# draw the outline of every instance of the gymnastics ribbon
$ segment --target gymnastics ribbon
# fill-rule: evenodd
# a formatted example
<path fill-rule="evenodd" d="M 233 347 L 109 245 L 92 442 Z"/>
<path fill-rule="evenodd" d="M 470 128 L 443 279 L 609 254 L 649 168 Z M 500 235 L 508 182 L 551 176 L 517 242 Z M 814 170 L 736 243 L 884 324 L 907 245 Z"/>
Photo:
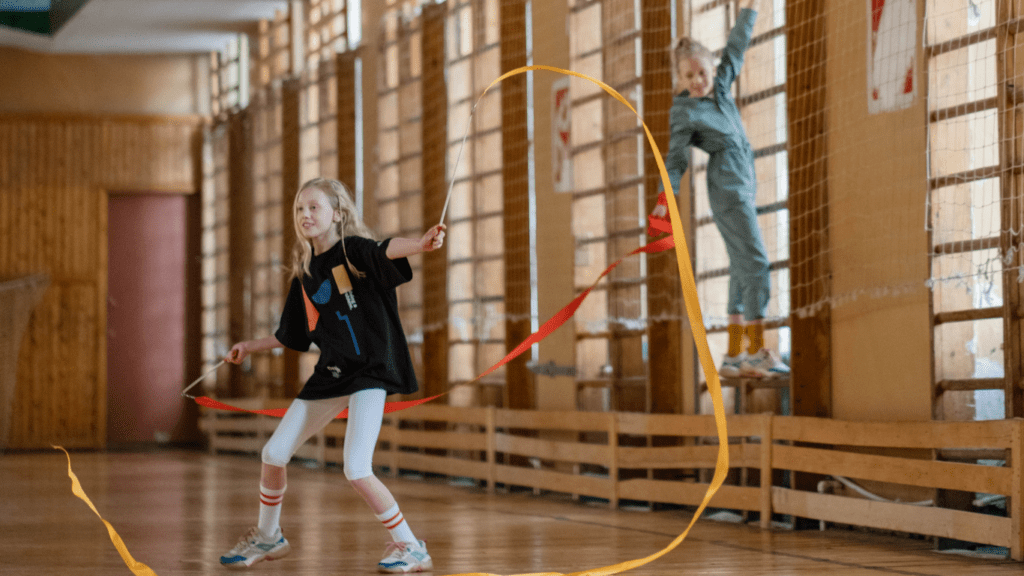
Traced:
<path fill-rule="evenodd" d="M 55 445 L 51 445 L 54 449 L 58 449 L 64 452 L 67 457 L 68 463 L 68 475 L 72 482 L 72 490 L 73 494 L 85 502 L 106 526 L 110 538 L 123 560 L 130 570 L 137 576 L 157 576 L 155 572 L 146 565 L 135 560 L 128 551 L 126 546 L 111 524 L 102 517 L 92 502 L 85 493 L 81 485 L 79 480 L 72 470 L 70 456 L 67 451 L 63 447 Z"/>
<path fill-rule="evenodd" d="M 519 576 L 609 576 L 648 564 L 673 550 L 683 541 L 714 495 L 724 482 L 729 466 L 727 430 L 719 376 L 710 353 L 696 289 L 695 279 L 690 264 L 691 260 L 682 227 L 675 194 L 667 194 L 672 236 L 654 243 L 673 239 L 685 306 L 703 370 L 707 378 L 707 384 L 712 400 L 719 444 L 719 448 L 715 471 L 710 485 L 702 501 L 686 529 L 665 548 L 649 556 L 604 567 L 566 574 L 552 572 L 514 575 Z M 494 86 L 509 77 L 533 70 L 545 70 L 586 80 L 598 85 L 606 92 L 631 110 L 641 122 L 654 154 L 665 191 L 673 190 L 659 149 L 649 129 L 634 107 L 617 91 L 605 83 L 587 75 L 559 68 L 541 65 L 532 65 L 515 69 L 504 74 L 489 85 L 481 94 L 480 99 Z M 465 573 L 451 576 L 499 576 L 485 573 Z"/>
<path fill-rule="evenodd" d="M 707 379 L 708 390 L 711 395 L 719 444 L 719 450 L 714 474 L 707 492 L 686 529 L 666 547 L 648 556 L 604 567 L 566 574 L 553 572 L 511 575 L 516 576 L 610 576 L 648 564 L 673 550 L 683 541 L 714 495 L 724 482 L 729 466 L 727 430 L 719 376 L 709 350 L 689 255 L 674 194 L 665 194 L 672 199 L 667 202 L 672 235 L 650 243 L 631 252 L 626 256 L 663 251 L 675 247 L 684 301 L 701 364 Z M 654 154 L 665 190 L 673 190 L 659 149 L 649 129 L 633 106 L 618 92 L 603 82 L 587 75 L 559 68 L 541 65 L 532 65 L 515 69 L 504 74 L 490 84 L 478 98 L 477 104 L 491 88 L 509 77 L 533 70 L 544 70 L 580 78 L 592 82 L 629 108 L 641 122 Z M 499 362 L 470 382 L 475 382 L 522 353 L 551 333 L 571 317 L 596 284 L 626 257 L 623 257 L 607 268 L 593 284 Z M 127 565 L 138 576 L 157 576 L 150 568 L 134 560 L 113 528 L 99 513 L 85 494 L 72 470 L 68 454 L 68 470 L 74 494 L 86 502 L 106 525 L 112 541 Z M 282 416 L 285 410 L 243 410 L 203 396 L 194 399 L 199 404 L 213 408 L 278 416 Z M 394 412 L 433 400 L 449 392 L 427 398 L 386 404 L 385 412 Z M 487 573 L 463 573 L 449 576 L 500 576 Z M 347 410 L 337 417 L 342 418 L 347 415 Z"/>

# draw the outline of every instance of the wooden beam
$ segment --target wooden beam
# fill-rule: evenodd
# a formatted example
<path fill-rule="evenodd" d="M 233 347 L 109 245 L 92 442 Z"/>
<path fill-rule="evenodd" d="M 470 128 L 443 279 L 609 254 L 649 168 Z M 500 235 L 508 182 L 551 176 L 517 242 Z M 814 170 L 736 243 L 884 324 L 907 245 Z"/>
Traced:
<path fill-rule="evenodd" d="M 650 392 L 650 412 L 655 413 L 682 413 L 695 411 L 693 370 L 684 373 L 684 365 L 692 365 L 693 345 L 692 335 L 682 333 L 689 326 L 679 319 L 684 315 L 681 292 L 674 252 L 647 255 L 647 295 L 648 317 L 654 319 L 648 325 L 648 373 Z M 672 41 L 671 18 L 671 3 L 664 0 L 641 0 L 642 71 L 642 86 L 644 119 L 662 153 L 667 153 L 669 141 L 669 112 L 673 99 L 670 47 Z M 645 205 L 648 213 L 655 207 L 661 178 L 656 159 L 650 145 L 644 144 L 644 177 Z M 677 198 L 684 223 L 689 219 L 691 198 L 688 190 L 680 190 Z M 686 242 L 692 243 L 692 227 L 688 227 Z"/>
<path fill-rule="evenodd" d="M 346 185 L 355 195 L 356 175 L 356 147 L 358 146 L 356 130 L 356 66 L 356 52 L 352 51 L 337 54 L 335 64 L 336 100 L 337 118 L 336 123 L 338 179 Z"/>
<path fill-rule="evenodd" d="M 531 334 L 531 295 L 529 227 L 529 147 L 527 117 L 527 78 L 524 73 L 504 80 L 501 85 L 501 111 L 503 214 L 505 280 L 506 350 L 511 351 Z M 502 74 L 526 65 L 526 0 L 505 0 L 500 3 L 500 65 Z M 534 378 L 526 366 L 529 355 L 523 354 L 506 364 L 506 406 L 510 408 L 535 408 L 536 402 Z"/>
<path fill-rule="evenodd" d="M 1000 153 L 1001 164 L 1015 169 L 1000 174 L 1000 254 L 1005 255 L 1003 279 L 1004 399 L 1006 418 L 1024 417 L 1024 390 L 1017 384 L 1024 375 L 1024 333 L 1021 322 L 1024 291 L 1018 279 L 1018 271 L 1024 264 L 1024 258 L 1017 248 L 1024 240 L 1024 182 L 1019 165 L 1024 155 L 1024 146 L 1021 141 L 1024 134 L 1024 112 L 1015 102 L 1015 85 L 1024 72 L 1024 38 L 1018 39 L 1020 7 L 1010 0 L 998 0 L 996 8 L 996 22 L 1017 24 L 999 26 L 996 38 L 996 75 Z M 1014 502 L 1015 507 L 1020 508 L 1020 502 Z"/>
<path fill-rule="evenodd" d="M 283 82 L 281 88 L 282 124 L 281 162 L 282 170 L 281 224 L 282 228 L 282 244 L 280 253 L 289 257 L 296 239 L 292 209 L 300 182 L 300 98 L 301 84 L 299 80 L 293 78 Z M 283 392 L 286 397 L 296 396 L 304 383 L 298 382 L 299 368 L 299 353 L 286 348 L 284 352 L 283 381 Z M 290 287 L 290 279 L 284 274 L 281 295 L 287 295 Z"/>
<path fill-rule="evenodd" d="M 446 170 L 448 103 L 445 76 L 444 26 L 447 9 L 446 5 L 429 4 L 424 6 L 421 18 L 422 92 L 422 193 L 423 219 L 426 225 L 432 225 L 440 220 L 447 193 Z M 447 286 L 448 251 L 441 250 L 423 254 L 423 347 L 424 395 L 437 395 L 449 388 L 448 348 L 449 344 Z"/>
<path fill-rule="evenodd" d="M 251 309 L 246 305 L 250 300 L 253 263 L 253 191 L 252 186 L 253 134 L 250 109 L 244 109 L 228 116 L 228 180 L 229 217 L 228 252 L 229 256 L 228 277 L 228 292 L 233 296 L 228 298 L 229 319 L 227 336 L 230 344 L 251 338 Z M 246 377 L 240 366 L 230 365 L 229 380 L 230 396 L 235 397 L 246 397 L 254 394 L 252 379 Z"/>
<path fill-rule="evenodd" d="M 790 27 L 787 43 L 787 112 L 789 125 L 790 221 L 791 300 L 793 311 L 821 303 L 826 305 L 812 308 L 812 313 L 791 315 L 792 341 L 792 415 L 831 417 L 831 310 L 827 303 L 831 295 L 829 245 L 828 203 L 828 182 L 827 163 L 820 159 L 827 158 L 826 47 L 826 4 L 824 0 L 795 0 L 786 3 L 786 19 Z"/>

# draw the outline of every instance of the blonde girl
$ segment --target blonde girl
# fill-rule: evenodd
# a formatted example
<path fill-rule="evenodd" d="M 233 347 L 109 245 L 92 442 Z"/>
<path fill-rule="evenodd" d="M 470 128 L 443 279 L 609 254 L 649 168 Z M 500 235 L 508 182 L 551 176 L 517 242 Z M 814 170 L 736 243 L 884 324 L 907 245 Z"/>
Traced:
<path fill-rule="evenodd" d="M 263 449 L 259 520 L 220 561 L 227 567 L 246 568 L 261 560 L 281 558 L 291 550 L 282 534 L 279 522 L 286 485 L 286 466 L 296 450 L 347 407 L 349 411 L 343 450 L 344 472 L 352 487 L 361 495 L 393 538 L 377 568 L 382 573 L 400 573 L 433 569 L 424 541 L 417 540 L 390 492 L 372 472 L 372 456 L 380 428 L 386 395 L 415 393 L 418 386 L 397 309 L 396 287 L 413 277 L 407 257 L 443 246 L 444 225 L 433 226 L 421 239 L 393 238 L 377 242 L 359 215 L 347 187 L 335 180 L 316 178 L 301 185 L 293 205 L 297 241 L 293 253 L 291 284 L 276 334 L 261 339 L 239 342 L 232 347 L 227 360 L 238 365 L 249 354 L 283 346 L 303 352 L 316 343 L 321 355 L 314 370 Z"/>

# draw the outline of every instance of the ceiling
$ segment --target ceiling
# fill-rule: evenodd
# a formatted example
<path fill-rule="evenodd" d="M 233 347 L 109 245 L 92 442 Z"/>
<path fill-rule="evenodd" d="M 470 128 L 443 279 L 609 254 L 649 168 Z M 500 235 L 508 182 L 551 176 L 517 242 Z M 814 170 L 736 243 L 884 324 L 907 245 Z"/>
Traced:
<path fill-rule="evenodd" d="M 250 31 L 256 20 L 273 18 L 275 11 L 287 9 L 288 0 L 0 0 L 0 21 L 9 25 L 0 25 L 0 46 L 11 46 L 39 52 L 87 54 L 152 54 L 201 53 L 224 50 L 229 40 L 239 32 Z M 12 19 L 3 17 L 18 9 L 34 5 L 49 6 L 48 18 L 26 13 L 17 15 L 23 28 L 38 29 L 40 20 L 48 20 L 55 33 L 51 35 L 11 27 Z"/>

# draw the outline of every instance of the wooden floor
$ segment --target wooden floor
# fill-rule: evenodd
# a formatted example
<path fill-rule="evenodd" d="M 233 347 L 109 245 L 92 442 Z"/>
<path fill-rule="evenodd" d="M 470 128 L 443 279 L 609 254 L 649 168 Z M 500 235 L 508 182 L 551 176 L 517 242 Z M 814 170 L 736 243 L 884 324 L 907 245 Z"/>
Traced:
<path fill-rule="evenodd" d="M 685 526 L 690 516 L 682 512 L 609 511 L 604 505 L 579 503 L 553 496 L 500 493 L 492 496 L 478 489 L 412 479 L 386 479 L 418 537 L 427 540 L 438 574 L 485 572 L 505 575 L 535 572 L 574 572 L 649 555 L 667 545 Z M 124 540 L 133 556 L 161 576 L 227 574 L 217 561 L 256 520 L 259 461 L 254 457 L 213 456 L 185 450 L 127 453 L 72 452 L 72 466 L 87 494 Z M 1024 565 L 1003 559 L 965 557 L 934 552 L 929 541 L 886 537 L 842 530 L 818 531 L 763 531 L 754 526 L 701 520 L 680 547 L 655 562 L 626 574 L 653 576 L 692 574 L 737 575 L 1020 575 Z M 0 575 L 131 575 L 111 543 L 102 522 L 71 492 L 64 453 L 52 452 L 0 455 L 0 527 L 4 536 L 0 556 Z M 383 551 L 388 535 L 338 470 L 313 470 L 291 465 L 281 525 L 293 548 L 288 558 L 258 564 L 249 571 L 261 575 L 371 574 Z"/>

